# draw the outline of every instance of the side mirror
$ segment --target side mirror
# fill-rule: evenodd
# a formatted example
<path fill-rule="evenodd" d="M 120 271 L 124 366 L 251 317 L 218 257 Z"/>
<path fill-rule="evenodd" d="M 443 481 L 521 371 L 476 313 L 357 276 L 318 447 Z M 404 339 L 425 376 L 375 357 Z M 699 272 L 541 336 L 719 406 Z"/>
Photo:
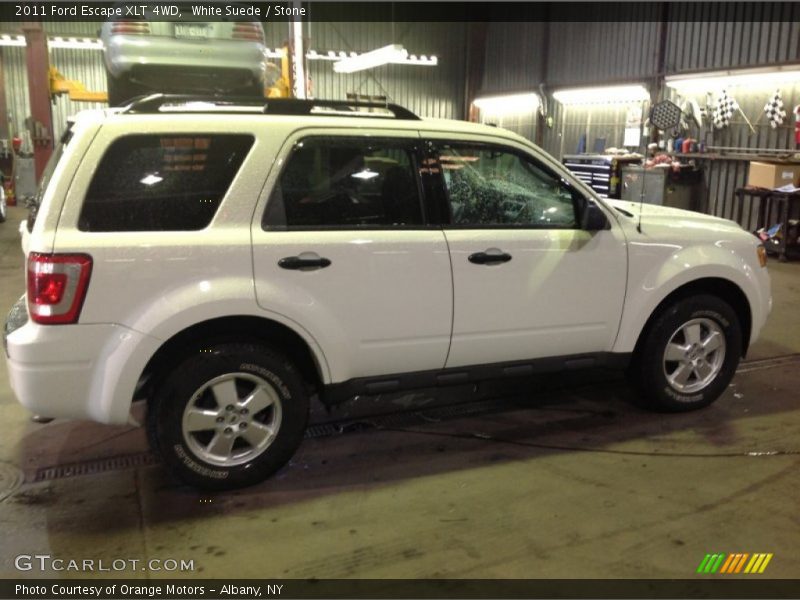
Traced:
<path fill-rule="evenodd" d="M 581 229 L 588 231 L 597 231 L 610 229 L 610 223 L 604 212 L 597 205 L 593 200 L 586 199 L 581 217 Z"/>

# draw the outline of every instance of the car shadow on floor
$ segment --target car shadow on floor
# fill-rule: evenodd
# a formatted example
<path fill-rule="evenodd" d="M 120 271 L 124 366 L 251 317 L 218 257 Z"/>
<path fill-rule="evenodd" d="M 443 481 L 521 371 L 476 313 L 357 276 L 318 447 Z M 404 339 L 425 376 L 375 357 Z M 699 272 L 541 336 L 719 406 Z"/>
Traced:
<path fill-rule="evenodd" d="M 207 518 L 216 514 L 250 513 L 349 492 L 517 461 L 535 461 L 563 453 L 605 454 L 620 455 L 645 462 L 665 457 L 710 458 L 730 456 L 750 456 L 754 462 L 783 453 L 796 453 L 800 421 L 796 404 L 797 358 L 775 366 L 757 367 L 739 374 L 719 402 L 701 411 L 667 415 L 644 411 L 631 404 L 631 392 L 619 375 L 599 371 L 576 374 L 569 379 L 549 377 L 513 382 L 501 382 L 477 388 L 451 389 L 433 395 L 425 392 L 387 397 L 382 403 L 370 398 L 341 407 L 333 414 L 315 413 L 311 432 L 289 464 L 262 484 L 231 492 L 206 493 L 173 482 L 161 465 L 57 479 L 61 496 L 80 498 L 98 477 L 135 477 L 134 485 L 144 504 L 159 507 L 148 516 L 152 525 Z M 49 456 L 68 463 L 77 457 L 87 460 L 146 451 L 142 430 L 56 422 L 34 430 L 25 439 L 19 453 L 28 474 L 41 471 L 44 454 L 36 448 L 49 444 L 59 449 Z M 131 527 L 128 521 L 97 520 L 79 510 L 71 523 L 59 525 L 83 531 Z"/>

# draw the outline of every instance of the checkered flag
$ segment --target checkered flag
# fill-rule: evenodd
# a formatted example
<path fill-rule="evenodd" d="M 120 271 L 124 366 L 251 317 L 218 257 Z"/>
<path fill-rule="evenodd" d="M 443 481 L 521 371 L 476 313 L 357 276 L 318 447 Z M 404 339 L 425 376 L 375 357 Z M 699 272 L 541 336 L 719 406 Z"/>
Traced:
<path fill-rule="evenodd" d="M 764 107 L 764 111 L 771 127 L 774 129 L 783 123 L 787 113 L 784 108 L 784 104 L 781 95 L 780 90 L 777 90 L 773 96 L 768 101 Z"/>
<path fill-rule="evenodd" d="M 715 128 L 720 129 L 729 126 L 734 112 L 738 110 L 739 106 L 736 101 L 732 97 L 728 95 L 727 91 L 723 90 L 716 102 L 712 118 Z"/>

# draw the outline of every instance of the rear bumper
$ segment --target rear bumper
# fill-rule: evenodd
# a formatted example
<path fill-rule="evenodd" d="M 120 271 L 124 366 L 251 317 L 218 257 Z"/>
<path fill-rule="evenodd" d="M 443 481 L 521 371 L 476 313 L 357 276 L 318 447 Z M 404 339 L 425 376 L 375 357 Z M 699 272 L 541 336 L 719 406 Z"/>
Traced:
<path fill-rule="evenodd" d="M 127 423 L 136 383 L 146 360 L 144 356 L 155 351 L 159 345 L 157 340 L 121 326 L 110 324 L 42 326 L 30 321 L 8 334 L 5 341 L 10 384 L 19 402 L 34 413 L 45 417 L 94 420 L 99 422 L 120 424 Z"/>
<path fill-rule="evenodd" d="M 263 81 L 265 76 L 265 65 L 264 46 L 257 42 L 218 40 L 187 40 L 168 37 L 114 35 L 108 40 L 104 55 L 107 69 L 115 77 L 136 73 L 156 73 L 159 67 L 174 67 L 179 69 L 170 69 L 170 75 L 182 71 L 188 74 L 193 72 L 210 73 L 218 72 L 221 77 L 228 72 L 237 73 L 236 77 L 249 79 L 253 81 Z"/>

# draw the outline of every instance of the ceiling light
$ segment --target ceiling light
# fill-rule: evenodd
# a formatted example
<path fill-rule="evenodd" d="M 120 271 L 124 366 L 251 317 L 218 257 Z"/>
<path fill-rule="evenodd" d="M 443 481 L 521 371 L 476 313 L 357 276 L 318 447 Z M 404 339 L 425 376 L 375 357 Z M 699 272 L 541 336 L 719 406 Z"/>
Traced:
<path fill-rule="evenodd" d="M 683 93 L 691 93 L 702 94 L 708 92 L 720 91 L 723 89 L 741 87 L 753 87 L 784 84 L 795 84 L 800 81 L 800 65 L 787 65 L 761 69 L 735 70 L 713 72 L 688 76 L 674 77 L 667 77 L 665 81 L 666 86 Z"/>
<path fill-rule="evenodd" d="M 534 111 L 539 107 L 540 101 L 538 94 L 534 93 L 517 94 L 483 97 L 475 99 L 473 103 L 477 107 L 482 111 L 493 114 L 504 113 L 516 113 L 530 111 Z"/>
<path fill-rule="evenodd" d="M 602 104 L 632 102 L 640 102 L 650 99 L 650 94 L 643 85 L 623 85 L 621 86 L 578 88 L 558 90 L 553 93 L 553 97 L 562 104 Z"/>
<path fill-rule="evenodd" d="M 104 46 L 102 41 L 100 39 L 82 38 L 83 39 L 71 38 L 65 39 L 61 37 L 55 37 L 48 40 L 48 48 L 77 49 L 103 50 Z"/>
<path fill-rule="evenodd" d="M 353 57 L 348 57 L 338 61 L 333 66 L 336 73 L 351 73 L 392 63 L 405 61 L 409 53 L 400 44 L 391 44 L 378 49 L 363 53 Z"/>
<path fill-rule="evenodd" d="M 12 36 L 7 34 L 0 35 L 0 46 L 17 46 L 22 47 L 26 46 L 26 42 L 24 36 L 20 35 L 16 36 Z"/>

